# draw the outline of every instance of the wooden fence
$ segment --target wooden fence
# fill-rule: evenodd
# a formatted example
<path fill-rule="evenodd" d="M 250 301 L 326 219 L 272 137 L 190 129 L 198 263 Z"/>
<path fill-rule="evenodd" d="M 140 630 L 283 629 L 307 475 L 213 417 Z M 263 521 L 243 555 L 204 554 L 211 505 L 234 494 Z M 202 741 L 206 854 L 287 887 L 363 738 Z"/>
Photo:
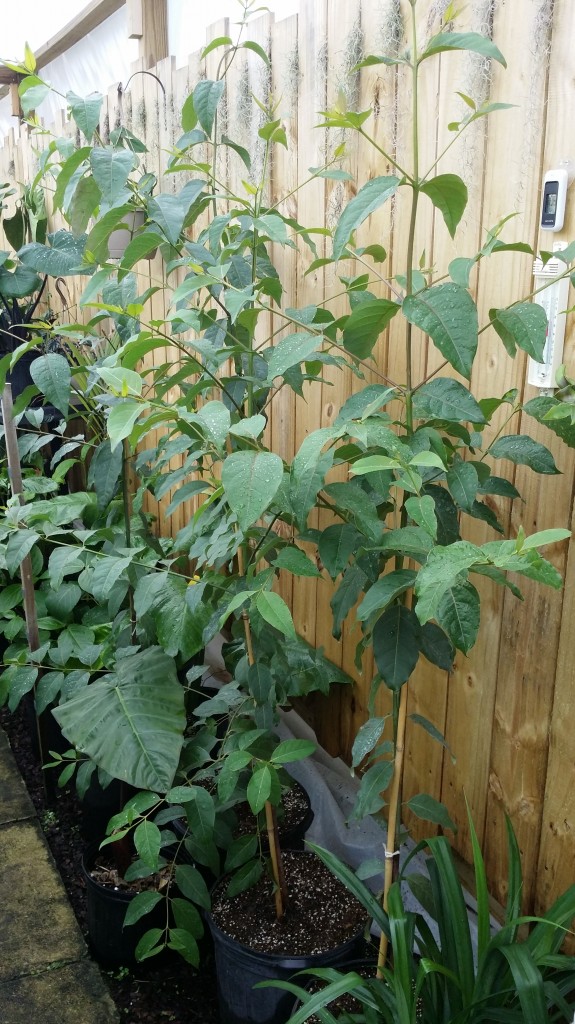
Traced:
<path fill-rule="evenodd" d="M 410 711 L 427 717 L 447 738 L 445 750 L 420 729 L 411 728 L 408 747 L 406 796 L 424 790 L 443 800 L 459 829 L 454 844 L 465 860 L 471 860 L 465 804 L 467 799 L 484 849 L 492 892 L 503 903 L 506 894 L 505 813 L 512 817 L 523 856 L 526 910 L 541 910 L 574 879 L 575 862 L 575 675 L 571 633 L 575 614 L 575 555 L 565 544 L 551 550 L 551 558 L 566 578 L 562 593 L 525 583 L 523 603 L 484 579 L 480 639 L 468 658 L 459 654 L 450 676 L 428 665 L 411 686 Z M 472 0 L 457 17 L 456 30 L 489 31 L 508 59 L 507 71 L 473 56 L 452 54 L 424 64 L 422 88 L 423 160 L 430 166 L 451 138 L 447 123 L 460 119 L 465 107 L 455 92 L 517 105 L 475 126 L 438 166 L 439 171 L 460 170 L 469 186 L 470 202 L 455 244 L 429 205 L 415 249 L 429 264 L 444 268 L 453 257 L 474 254 L 489 229 L 508 213 L 518 212 L 505 228 L 505 240 L 524 239 L 537 247 L 541 173 L 575 154 L 566 148 L 575 101 L 571 48 L 575 32 L 575 5 L 561 0 Z M 224 130 L 259 162 L 259 112 L 251 97 L 276 97 L 288 140 L 288 152 L 279 147 L 270 174 L 270 197 L 305 225 L 330 226 L 357 186 L 317 178 L 296 195 L 293 190 L 313 166 L 321 165 L 335 141 L 316 125 L 319 111 L 335 103 L 340 93 L 355 109 L 373 108 L 375 137 L 395 149 L 399 164 L 409 160 L 409 80 L 404 72 L 378 66 L 350 73 L 364 53 L 388 53 L 410 10 L 407 0 L 301 0 L 300 16 L 276 22 L 268 15 L 253 22 L 248 34 L 271 54 L 271 74 L 253 52 L 235 60 L 228 82 Z M 122 121 L 149 145 L 148 169 L 163 173 L 169 148 L 178 137 L 180 107 L 200 76 L 215 77 L 218 55 L 212 52 L 204 62 L 194 53 L 184 69 L 165 59 L 154 68 L 166 92 L 149 76 L 136 76 L 127 91 L 109 90 L 104 130 Z M 524 498 L 510 512 L 504 499 L 493 498 L 493 507 L 514 535 L 522 524 L 527 532 L 571 523 L 574 454 L 528 418 L 513 426 L 550 446 L 563 475 L 540 477 L 517 467 L 514 481 Z M 305 580 L 282 584 L 299 632 L 353 674 L 357 628 L 337 643 L 331 636 L 330 584 Z M 270 424 L 275 449 L 288 457 L 310 431 L 331 423 L 353 380 L 340 372 L 326 375 L 319 402 L 287 399 Z M 353 691 L 344 688 L 307 706 L 320 739 L 330 752 L 348 757 L 353 736 L 365 717 L 372 666 L 367 664 Z M 532 286 L 532 260 L 517 253 L 481 263 L 474 280 L 482 323 L 487 322 L 489 308 L 529 294 Z M 492 330 L 482 333 L 473 387 L 482 397 L 515 387 L 528 398 L 536 392 L 526 384 L 526 357 L 510 360 Z M 303 257 L 288 250 L 278 255 L 288 305 L 303 307 L 339 290 L 331 269 L 306 275 Z M 372 215 L 362 237 L 381 242 L 390 253 L 392 273 L 401 268 L 407 233 L 406 210 L 398 203 Z M 29 181 L 36 165 L 38 141 L 24 128 L 15 128 L 0 153 L 0 180 Z M 345 164 L 359 184 L 390 169 L 374 150 L 349 138 Z M 381 343 L 372 379 L 402 380 L 401 348 L 392 329 Z M 419 0 L 417 11 L 421 37 L 437 31 L 447 0 Z M 417 360 L 419 380 L 439 365 L 439 354 L 420 339 Z M 465 536 L 478 544 L 494 536 L 485 524 L 472 520 L 465 524 Z M 155 510 L 163 529 L 179 529 L 187 513 L 184 505 L 170 521 L 162 518 L 169 496 Z M 163 278 L 160 258 L 139 268 L 152 282 Z M 239 179 L 240 167 L 228 156 L 218 173 Z M 569 203 L 563 239 L 575 236 L 575 216 Z M 75 321 L 78 285 L 72 280 L 70 308 L 62 314 Z M 221 22 L 210 29 L 210 39 L 234 32 L 233 26 Z M 569 316 L 565 360 L 572 363 L 574 335 Z M 150 301 L 150 318 L 163 312 L 162 292 Z M 417 835 L 428 828 L 413 821 Z M 70 131 L 62 119 L 57 134 Z"/>

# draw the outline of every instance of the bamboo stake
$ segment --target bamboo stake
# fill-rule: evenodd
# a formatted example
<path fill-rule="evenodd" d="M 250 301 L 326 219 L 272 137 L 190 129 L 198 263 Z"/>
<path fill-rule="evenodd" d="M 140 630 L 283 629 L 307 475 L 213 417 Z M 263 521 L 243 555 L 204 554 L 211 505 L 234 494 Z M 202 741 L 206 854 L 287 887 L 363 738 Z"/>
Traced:
<path fill-rule="evenodd" d="M 287 904 L 287 890 L 278 833 L 276 812 L 274 807 L 270 801 L 266 801 L 265 806 L 266 823 L 275 890 L 274 895 L 277 919 L 281 919 L 284 916 Z M 242 619 L 246 640 L 248 663 L 251 667 L 255 662 L 251 625 L 248 614 L 245 610 L 242 614 Z M 243 576 L 245 569 L 243 548 L 239 547 L 237 556 L 239 573 Z"/>
<path fill-rule="evenodd" d="M 20 504 L 24 504 L 23 495 L 23 484 L 16 428 L 13 416 L 12 387 L 7 383 L 4 387 L 1 398 L 2 417 L 4 426 L 8 466 L 12 494 L 18 497 Z M 34 652 L 40 647 L 31 555 L 27 554 L 21 563 L 20 569 L 27 636 L 30 653 L 33 662 Z M 40 758 L 43 764 L 47 759 L 47 750 L 44 732 L 40 717 L 35 715 Z M 46 777 L 44 773 L 44 788 L 47 796 Z M 37 689 L 34 685 L 34 695 Z"/>
<path fill-rule="evenodd" d="M 387 913 L 389 892 L 393 879 L 395 858 L 399 856 L 396 833 L 398 829 L 401 785 L 403 773 L 408 696 L 408 685 L 406 682 L 401 689 L 398 718 L 394 768 L 389 804 L 390 808 L 385 855 L 385 866 L 383 900 L 383 908 Z M 381 978 L 387 958 L 388 948 L 388 938 L 382 930 L 378 955 L 377 976 Z"/>

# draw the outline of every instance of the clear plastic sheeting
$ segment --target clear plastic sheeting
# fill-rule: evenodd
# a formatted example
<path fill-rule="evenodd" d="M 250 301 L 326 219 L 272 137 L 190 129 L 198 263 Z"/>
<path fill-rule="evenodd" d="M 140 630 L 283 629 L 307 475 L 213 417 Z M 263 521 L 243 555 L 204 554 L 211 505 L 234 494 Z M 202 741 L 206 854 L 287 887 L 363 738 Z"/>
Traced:
<path fill-rule="evenodd" d="M 127 38 L 127 14 L 125 7 L 120 9 L 61 56 L 40 70 L 41 76 L 63 95 L 59 97 L 52 94 L 38 107 L 38 114 L 48 126 L 54 123 L 59 109 L 66 108 L 65 94 L 71 91 L 83 97 L 95 91 L 105 92 L 116 83 L 126 84 L 131 72 L 131 66 L 138 56 L 138 42 Z M 10 97 L 0 100 L 0 141 L 7 135 L 14 122 L 11 112 Z"/>
<path fill-rule="evenodd" d="M 235 40 L 238 32 L 237 22 L 241 19 L 242 8 L 238 0 L 213 0 L 208 4 L 201 4 L 194 0 L 168 0 L 168 37 L 169 51 L 176 59 L 176 67 L 187 65 L 189 55 L 199 50 L 205 45 L 207 28 L 218 23 L 225 18 L 229 18 L 229 33 L 231 38 Z M 262 0 L 261 6 L 268 9 L 279 20 L 298 12 L 300 0 Z M 250 38 L 249 25 L 244 29 L 242 38 L 245 40 Z M 254 22 L 258 15 L 254 15 Z"/>

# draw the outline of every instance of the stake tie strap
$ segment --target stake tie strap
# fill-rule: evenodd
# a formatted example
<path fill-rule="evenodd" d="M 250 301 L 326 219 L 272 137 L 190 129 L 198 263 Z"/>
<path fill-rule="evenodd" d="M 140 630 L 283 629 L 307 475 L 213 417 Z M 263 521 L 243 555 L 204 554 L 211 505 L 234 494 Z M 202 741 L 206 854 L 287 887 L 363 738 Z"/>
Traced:
<path fill-rule="evenodd" d="M 384 845 L 384 858 L 387 860 L 391 860 L 396 857 L 399 857 L 401 851 L 397 850 L 391 851 Z"/>

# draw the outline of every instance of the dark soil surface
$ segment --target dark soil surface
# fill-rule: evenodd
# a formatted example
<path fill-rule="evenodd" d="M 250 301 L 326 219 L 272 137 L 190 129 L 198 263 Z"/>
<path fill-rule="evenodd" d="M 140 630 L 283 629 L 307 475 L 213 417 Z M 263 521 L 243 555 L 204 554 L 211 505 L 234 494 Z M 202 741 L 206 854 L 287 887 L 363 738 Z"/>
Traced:
<path fill-rule="evenodd" d="M 167 962 L 155 966 L 153 958 L 132 970 L 123 967 L 102 971 L 118 1010 L 121 1021 L 129 1024 L 219 1024 L 213 958 L 208 954 L 197 973 L 175 953 Z M 81 810 L 73 790 L 58 791 L 52 801 L 48 802 L 44 790 L 44 775 L 34 754 L 30 728 L 23 710 L 11 715 L 4 709 L 0 709 L 0 724 L 8 735 L 17 763 L 26 783 L 51 850 L 62 877 L 82 931 L 87 938 L 86 925 L 85 889 L 80 866 L 82 852 L 85 844 L 80 835 Z"/>
<path fill-rule="evenodd" d="M 220 883 L 213 893 L 212 914 L 214 921 L 221 930 L 253 949 L 266 952 L 299 956 L 320 953 L 338 947 L 362 931 L 366 924 L 366 912 L 362 906 L 315 855 L 307 852 L 285 852 L 284 866 L 289 908 L 279 921 L 275 915 L 272 880 L 265 875 L 251 888 L 232 898 L 225 896 L 225 879 Z"/>

